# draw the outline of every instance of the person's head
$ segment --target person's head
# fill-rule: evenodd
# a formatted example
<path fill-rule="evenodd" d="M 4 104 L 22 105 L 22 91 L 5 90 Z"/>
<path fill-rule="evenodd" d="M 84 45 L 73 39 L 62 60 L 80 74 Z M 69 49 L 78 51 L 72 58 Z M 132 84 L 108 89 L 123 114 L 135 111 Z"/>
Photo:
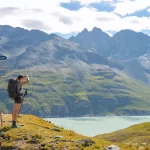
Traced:
<path fill-rule="evenodd" d="M 24 76 L 23 75 L 19 75 L 18 78 L 17 78 L 19 82 L 23 82 L 24 78 Z"/>

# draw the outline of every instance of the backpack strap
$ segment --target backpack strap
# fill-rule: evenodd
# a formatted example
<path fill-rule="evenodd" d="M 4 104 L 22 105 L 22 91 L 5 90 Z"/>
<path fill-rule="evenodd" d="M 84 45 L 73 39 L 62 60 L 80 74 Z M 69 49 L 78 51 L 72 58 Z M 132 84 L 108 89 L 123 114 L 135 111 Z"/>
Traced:
<path fill-rule="evenodd" d="M 17 98 L 19 94 L 18 93 L 17 83 L 17 79 L 16 81 L 16 88 L 15 86 L 16 90 L 15 88 L 17 96 Z"/>

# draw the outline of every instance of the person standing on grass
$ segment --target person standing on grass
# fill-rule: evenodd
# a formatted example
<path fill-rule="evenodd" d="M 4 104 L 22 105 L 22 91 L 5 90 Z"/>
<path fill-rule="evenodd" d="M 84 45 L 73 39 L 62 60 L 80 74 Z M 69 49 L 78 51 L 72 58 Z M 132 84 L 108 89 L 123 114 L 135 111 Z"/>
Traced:
<path fill-rule="evenodd" d="M 12 128 L 18 128 L 18 126 L 16 125 L 18 113 L 21 107 L 21 104 L 24 100 L 23 93 L 23 88 L 22 86 L 29 83 L 30 81 L 30 79 L 28 75 L 24 76 L 23 75 L 19 75 L 17 79 L 16 80 L 16 96 L 14 98 L 14 102 L 15 102 L 12 114 Z"/>

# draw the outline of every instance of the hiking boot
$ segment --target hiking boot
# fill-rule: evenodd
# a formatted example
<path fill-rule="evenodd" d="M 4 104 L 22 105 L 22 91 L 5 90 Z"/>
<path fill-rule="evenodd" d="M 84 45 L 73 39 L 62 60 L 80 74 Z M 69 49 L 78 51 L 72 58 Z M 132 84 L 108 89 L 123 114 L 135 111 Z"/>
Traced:
<path fill-rule="evenodd" d="M 20 126 L 14 125 L 12 125 L 11 128 L 20 128 Z"/>

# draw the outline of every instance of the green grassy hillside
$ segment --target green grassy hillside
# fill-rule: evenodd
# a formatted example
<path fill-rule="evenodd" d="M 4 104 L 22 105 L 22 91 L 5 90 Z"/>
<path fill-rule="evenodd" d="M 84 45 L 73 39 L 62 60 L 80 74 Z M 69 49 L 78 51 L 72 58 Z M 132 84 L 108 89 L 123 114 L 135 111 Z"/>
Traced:
<path fill-rule="evenodd" d="M 28 95 L 25 100 L 22 110 L 23 113 L 29 113 L 43 117 L 56 116 L 64 117 L 67 116 L 84 116 L 89 115 L 93 116 L 113 114 L 122 115 L 143 115 L 150 114 L 150 100 L 149 102 L 150 93 L 149 88 L 143 85 L 132 80 L 126 79 L 120 76 L 109 70 L 99 70 L 90 74 L 85 76 L 83 71 L 78 73 L 79 74 L 75 74 L 70 70 L 65 69 L 65 76 L 61 71 L 55 72 L 39 72 L 28 72 L 31 79 L 31 82 L 24 88 L 28 88 Z M 8 73 L 1 75 L 0 82 L 1 87 L 0 90 L 1 97 L 0 98 L 0 104 L 2 111 L 6 113 L 11 112 L 12 108 L 13 100 L 8 99 L 6 88 L 7 88 L 7 81 L 8 79 L 16 76 L 21 73 L 26 73 L 23 71 L 18 72 Z"/>
<path fill-rule="evenodd" d="M 109 134 L 105 134 L 96 136 L 96 138 L 101 139 L 108 141 L 119 143 L 127 144 L 131 144 L 139 146 L 144 145 L 143 143 L 145 143 L 145 145 L 149 145 L 150 147 L 149 143 L 150 145 L 150 124 L 148 121 L 147 123 L 137 124 L 139 125 L 134 125 L 125 129 L 121 130 L 119 130 L 115 132 Z"/>
<path fill-rule="evenodd" d="M 5 114 L 4 116 L 3 114 L 3 126 L 5 127 L 0 127 L 0 149 L 10 149 L 31 150 L 38 150 L 36 149 L 43 150 L 105 150 L 105 148 L 114 143 L 112 142 L 104 141 L 103 139 L 99 139 L 94 137 L 87 137 L 80 135 L 79 135 L 74 132 L 70 130 L 66 130 L 46 121 L 37 117 L 30 115 L 21 115 L 18 119 L 18 125 L 21 125 L 21 127 L 17 129 L 14 129 L 10 128 L 11 124 L 11 115 L 9 115 Z M 121 150 L 138 150 L 137 146 L 130 145 L 126 144 L 121 144 L 117 143 L 119 144 L 114 144 L 121 148 Z M 149 146 L 143 146 L 142 150 L 148 150 Z"/>

